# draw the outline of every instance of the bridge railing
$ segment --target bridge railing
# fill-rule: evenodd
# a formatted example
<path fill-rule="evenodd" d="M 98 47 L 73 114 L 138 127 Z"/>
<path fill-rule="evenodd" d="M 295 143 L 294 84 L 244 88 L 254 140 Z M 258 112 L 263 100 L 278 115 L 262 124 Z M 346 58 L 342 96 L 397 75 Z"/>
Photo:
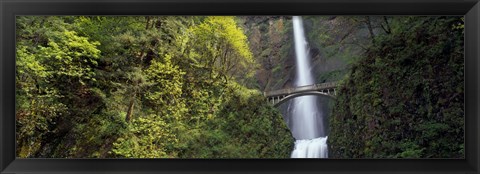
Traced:
<path fill-rule="evenodd" d="M 297 93 L 308 91 L 320 90 L 324 90 L 331 89 L 336 87 L 336 83 L 334 82 L 326 82 L 328 83 L 317 84 L 301 86 L 293 88 L 289 88 L 271 91 L 265 91 L 264 94 L 265 97 L 272 97 Z"/>

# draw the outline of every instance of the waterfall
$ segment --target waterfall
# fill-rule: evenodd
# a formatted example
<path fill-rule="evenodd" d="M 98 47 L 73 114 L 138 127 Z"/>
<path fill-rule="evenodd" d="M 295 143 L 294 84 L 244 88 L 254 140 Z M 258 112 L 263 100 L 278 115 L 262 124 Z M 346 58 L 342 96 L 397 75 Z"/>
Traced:
<path fill-rule="evenodd" d="M 296 140 L 294 149 L 291 155 L 292 158 L 328 158 L 327 143 L 326 145 L 327 138 L 323 126 L 323 120 L 319 118 L 320 111 L 317 105 L 317 96 L 302 96 L 294 99 L 293 102 L 291 125 L 292 134 Z M 296 58 L 296 73 L 295 86 L 301 86 L 315 84 L 311 69 L 310 63 L 311 59 L 309 53 L 308 44 L 305 35 L 302 18 L 298 16 L 293 16 L 294 37 Z"/>

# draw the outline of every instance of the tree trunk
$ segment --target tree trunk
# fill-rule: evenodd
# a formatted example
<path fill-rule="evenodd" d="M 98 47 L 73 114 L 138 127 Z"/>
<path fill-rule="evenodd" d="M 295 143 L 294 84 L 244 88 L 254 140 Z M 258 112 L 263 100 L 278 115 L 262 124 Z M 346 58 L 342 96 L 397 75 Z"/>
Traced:
<path fill-rule="evenodd" d="M 383 30 L 388 34 L 392 33 L 391 32 L 391 29 L 387 18 L 388 17 L 384 16 L 383 17 L 385 24 L 385 28 L 383 24 L 381 25 Z"/>
<path fill-rule="evenodd" d="M 128 124 L 131 121 L 133 113 L 135 101 L 136 94 L 135 92 L 132 98 L 131 98 L 127 112 L 126 118 L 125 120 Z"/>
<path fill-rule="evenodd" d="M 367 24 L 371 39 L 372 43 L 375 43 L 375 36 L 373 30 L 373 29 L 370 18 L 369 16 L 366 16 L 366 24 Z"/>

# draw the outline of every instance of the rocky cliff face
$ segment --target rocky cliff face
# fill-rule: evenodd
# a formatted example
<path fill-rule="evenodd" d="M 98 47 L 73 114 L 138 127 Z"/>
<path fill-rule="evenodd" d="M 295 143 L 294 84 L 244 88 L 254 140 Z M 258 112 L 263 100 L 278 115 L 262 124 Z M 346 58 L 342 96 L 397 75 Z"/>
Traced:
<path fill-rule="evenodd" d="M 361 46 L 367 44 L 362 42 L 368 42 L 368 31 L 366 25 L 363 25 L 357 21 L 353 21 L 348 18 L 342 17 L 314 16 L 310 17 L 304 17 L 304 23 L 306 32 L 308 39 L 312 61 L 312 70 L 316 76 L 316 82 L 320 83 L 336 81 L 340 80 L 347 73 L 349 64 L 353 62 L 358 55 L 365 51 Z M 261 66 L 257 70 L 256 76 L 259 89 L 263 91 L 287 88 L 293 86 L 293 80 L 295 76 L 295 53 L 293 39 L 293 32 L 291 16 L 245 16 L 239 18 L 242 22 L 249 40 L 250 47 L 254 56 Z"/>
<path fill-rule="evenodd" d="M 261 66 L 258 69 L 256 75 L 259 89 L 263 91 L 283 88 L 289 85 L 292 77 L 292 70 L 294 62 L 291 58 L 292 36 L 289 32 L 291 29 L 289 18 L 282 16 L 248 16 L 240 18 L 244 21 L 245 30 L 249 40 L 251 49 L 254 56 Z"/>

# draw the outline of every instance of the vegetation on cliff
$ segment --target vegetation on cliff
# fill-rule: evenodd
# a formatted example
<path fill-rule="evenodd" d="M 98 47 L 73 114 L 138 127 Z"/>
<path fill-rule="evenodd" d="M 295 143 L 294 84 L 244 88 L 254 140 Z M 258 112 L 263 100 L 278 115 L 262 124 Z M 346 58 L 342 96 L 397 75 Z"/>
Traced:
<path fill-rule="evenodd" d="M 352 64 L 350 71 L 342 82 L 330 119 L 330 133 L 328 142 L 330 146 L 330 157 L 335 158 L 464 158 L 464 69 L 463 36 L 463 17 L 394 17 L 388 19 L 386 32 L 371 38 L 372 43 L 358 61 Z"/>
<path fill-rule="evenodd" d="M 292 148 L 293 140 L 278 111 L 264 101 L 260 91 L 247 88 L 252 85 L 257 64 L 253 57 L 245 34 L 236 17 L 176 17 L 172 16 L 150 17 L 82 17 L 43 17 L 23 16 L 17 18 L 17 68 L 16 85 L 17 157 L 96 158 L 112 157 L 143 158 L 277 158 L 288 157 Z"/>

